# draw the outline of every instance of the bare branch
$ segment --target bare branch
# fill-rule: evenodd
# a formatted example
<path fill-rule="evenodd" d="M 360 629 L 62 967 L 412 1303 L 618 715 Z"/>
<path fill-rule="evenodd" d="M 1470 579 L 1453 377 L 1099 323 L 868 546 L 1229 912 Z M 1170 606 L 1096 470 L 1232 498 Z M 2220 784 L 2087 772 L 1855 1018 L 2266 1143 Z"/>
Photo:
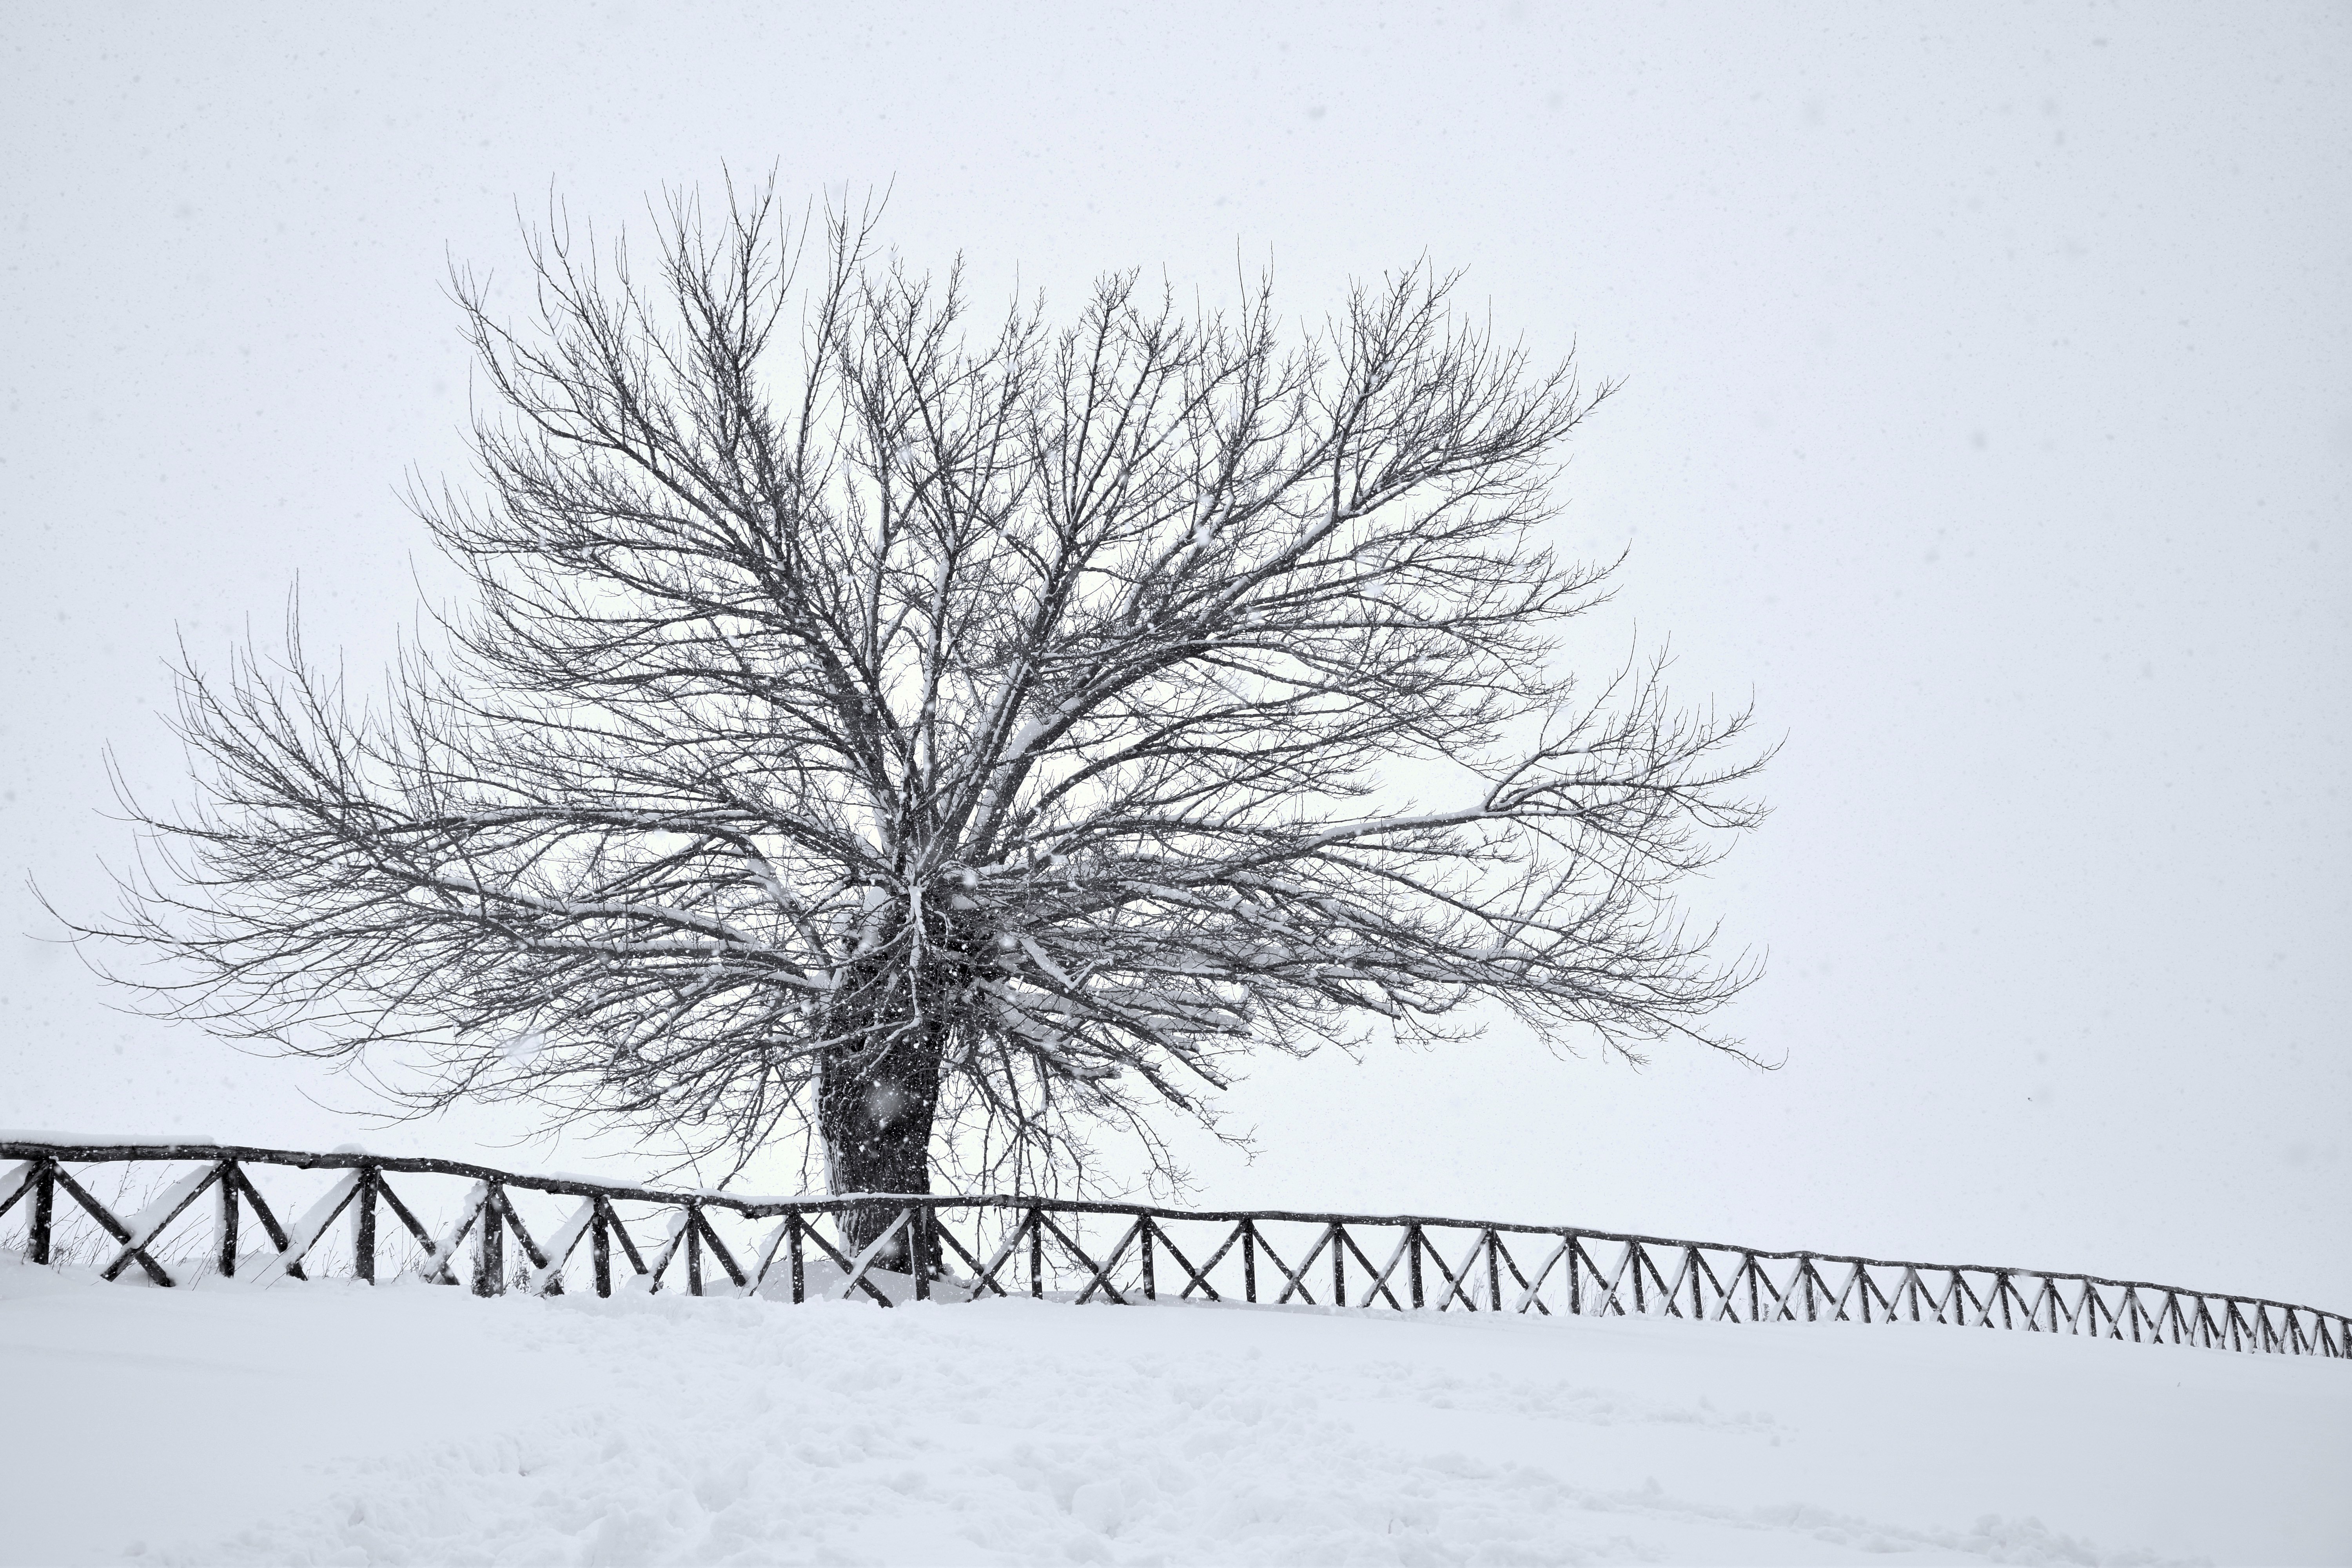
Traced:
<path fill-rule="evenodd" d="M 746 1151 L 788 1129 L 813 1128 L 852 1191 L 927 1186 L 931 1152 L 1043 1182 L 1086 1169 L 1089 1123 L 1127 1129 L 1164 1159 L 1150 1118 L 1164 1107 L 1203 1118 L 1250 1050 L 1307 1051 L 1377 1028 L 1434 1038 L 1496 1001 L 1562 1046 L 1591 1037 L 1630 1056 L 1671 1035 L 1736 1051 L 1705 1022 L 1753 973 L 1716 964 L 1672 908 L 1672 887 L 1759 820 L 1747 716 L 1676 708 L 1660 659 L 1630 665 L 1587 693 L 1556 666 L 1559 628 L 1605 597 L 1611 569 L 1561 563 L 1542 545 L 1561 446 L 1604 396 L 1454 313 L 1451 279 L 1420 266 L 1358 289 L 1321 331 L 1286 332 L 1262 283 L 1228 315 L 1186 311 L 1129 273 L 1105 278 L 1066 326 L 1031 305 L 975 322 L 957 270 L 935 279 L 877 250 L 873 209 L 785 216 L 770 189 L 728 189 L 723 209 L 678 193 L 656 207 L 656 263 L 574 231 L 560 206 L 526 234 L 530 310 L 510 321 L 471 272 L 452 286 L 494 401 L 474 427 L 480 491 L 419 491 L 413 504 L 474 592 L 365 703 L 300 651 L 183 674 L 180 718 L 202 804 L 180 816 L 125 805 L 145 833 L 116 921 L 85 927 L 171 961 L 128 979 L 164 1009 L 307 1055 L 413 1063 L 412 1104 L 504 1094 Z M 1452 783 L 1452 797 L 1417 805 L 1389 782 L 1405 762 Z"/>

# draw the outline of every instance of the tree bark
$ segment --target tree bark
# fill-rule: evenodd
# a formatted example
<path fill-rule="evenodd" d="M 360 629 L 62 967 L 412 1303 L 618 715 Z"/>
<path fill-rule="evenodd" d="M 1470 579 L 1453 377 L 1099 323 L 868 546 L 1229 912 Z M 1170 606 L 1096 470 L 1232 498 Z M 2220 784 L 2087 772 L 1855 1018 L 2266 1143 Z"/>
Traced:
<path fill-rule="evenodd" d="M 886 1044 L 835 1048 L 822 1058 L 819 1090 L 819 1126 L 827 1154 L 834 1193 L 929 1194 L 931 1190 L 929 1152 L 940 1086 L 940 1043 L 928 1032 L 911 1033 Z M 844 1213 L 840 1220 L 853 1257 L 878 1237 L 897 1215 L 898 1205 L 879 1205 Z M 908 1237 L 904 1232 L 876 1259 L 877 1268 L 911 1273 Z"/>

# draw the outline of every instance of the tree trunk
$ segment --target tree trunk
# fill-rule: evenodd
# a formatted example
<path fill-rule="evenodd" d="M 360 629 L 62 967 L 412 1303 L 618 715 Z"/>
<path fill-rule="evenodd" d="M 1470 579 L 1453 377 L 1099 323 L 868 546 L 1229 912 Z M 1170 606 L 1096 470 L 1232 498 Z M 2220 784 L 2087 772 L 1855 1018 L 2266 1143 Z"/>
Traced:
<path fill-rule="evenodd" d="M 819 1129 L 826 1148 L 834 1193 L 929 1194 L 931 1190 L 929 1152 L 940 1089 L 940 1044 L 927 1033 L 900 1038 L 880 1047 L 835 1049 L 823 1057 L 819 1091 Z M 884 1231 L 897 1215 L 898 1206 L 883 1205 L 844 1213 L 840 1222 L 854 1258 Z M 876 1260 L 876 1268 L 911 1273 L 907 1235 L 903 1231 Z"/>

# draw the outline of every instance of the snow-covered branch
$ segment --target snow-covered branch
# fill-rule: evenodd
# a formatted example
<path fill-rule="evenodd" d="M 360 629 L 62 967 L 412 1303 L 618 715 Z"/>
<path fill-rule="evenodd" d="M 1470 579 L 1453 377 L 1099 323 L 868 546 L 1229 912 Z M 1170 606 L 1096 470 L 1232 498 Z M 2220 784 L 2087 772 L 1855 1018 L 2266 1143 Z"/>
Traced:
<path fill-rule="evenodd" d="M 1029 305 L 978 324 L 956 274 L 935 279 L 877 252 L 869 216 L 831 211 L 805 236 L 761 193 L 730 192 L 724 210 L 679 195 L 665 209 L 660 266 L 642 279 L 555 222 L 529 237 L 533 289 L 518 321 L 468 273 L 457 289 L 494 403 L 475 431 L 482 489 L 418 495 L 417 510 L 475 592 L 364 701 L 300 651 L 184 679 L 181 726 L 200 770 L 195 808 L 152 814 L 119 921 L 91 925 L 177 961 L 149 994 L 226 1030 L 396 1069 L 415 1105 L 509 1093 L 743 1150 L 806 1125 L 851 1190 L 914 1190 L 934 1152 L 1046 1175 L 1081 1155 L 1087 1119 L 1145 1129 L 1160 1106 L 1202 1114 L 1251 1050 L 1306 1051 L 1368 1026 L 1433 1035 L 1496 1001 L 1562 1043 L 1594 1037 L 1630 1052 L 1675 1034 L 1736 1049 L 1704 1020 L 1746 981 L 1675 915 L 1673 885 L 1759 818 L 1746 718 L 1677 708 L 1654 661 L 1580 689 L 1558 665 L 1559 628 L 1606 595 L 1609 569 L 1560 563 L 1542 544 L 1559 450 L 1602 396 L 1454 314 L 1449 279 L 1417 267 L 1358 290 L 1323 331 L 1286 331 L 1262 286 L 1217 315 L 1115 274 L 1063 325 Z M 1411 801 L 1396 781 L 1407 763 L 1440 793 Z"/>

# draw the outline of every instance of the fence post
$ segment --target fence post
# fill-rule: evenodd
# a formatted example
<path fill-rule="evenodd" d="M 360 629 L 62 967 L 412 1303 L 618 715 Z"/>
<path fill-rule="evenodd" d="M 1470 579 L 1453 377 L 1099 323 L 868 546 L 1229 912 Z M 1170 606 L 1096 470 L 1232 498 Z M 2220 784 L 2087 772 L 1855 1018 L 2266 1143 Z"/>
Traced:
<path fill-rule="evenodd" d="M 216 1265 L 221 1278 L 235 1277 L 238 1246 L 239 1214 L 236 1184 L 242 1179 L 240 1170 L 234 1162 L 225 1163 L 220 1180 L 216 1183 L 217 1230 Z"/>
<path fill-rule="evenodd" d="M 1140 1219 L 1140 1267 L 1143 1295 L 1147 1300 L 1156 1300 L 1156 1284 L 1153 1252 L 1153 1226 L 1148 1216 Z"/>
<path fill-rule="evenodd" d="M 1500 1272 L 1499 1253 L 1500 1247 L 1498 1233 L 1490 1227 L 1486 1232 L 1487 1269 L 1491 1311 L 1498 1313 L 1502 1310 L 1502 1296 L 1499 1279 Z"/>
<path fill-rule="evenodd" d="M 803 1304 L 805 1298 L 805 1281 L 803 1228 L 803 1223 L 798 1211 L 794 1210 L 788 1218 L 787 1236 L 791 1280 L 791 1299 L 795 1305 Z"/>
<path fill-rule="evenodd" d="M 503 1194 L 502 1184 L 494 1183 L 487 1185 L 478 1218 L 472 1290 L 476 1296 L 486 1297 L 505 1292 L 501 1204 Z"/>
<path fill-rule="evenodd" d="M 1333 1306 L 1346 1307 L 1344 1255 L 1345 1233 L 1343 1228 L 1334 1225 L 1331 1242 L 1333 1294 Z"/>
<path fill-rule="evenodd" d="M 936 1219 L 935 1211 L 927 1206 L 917 1206 L 909 1212 L 908 1244 L 914 1280 L 914 1298 L 919 1301 L 931 1300 L 931 1273 L 938 1247 L 930 1233 Z"/>
<path fill-rule="evenodd" d="M 611 1247 L 606 1206 L 602 1197 L 593 1200 L 596 1205 L 591 1216 L 591 1245 L 594 1289 L 599 1298 L 608 1298 L 612 1295 Z"/>
<path fill-rule="evenodd" d="M 1581 1315 L 1581 1295 L 1579 1254 L 1580 1250 L 1576 1233 L 1564 1233 L 1563 1239 L 1566 1245 L 1566 1260 L 1568 1268 L 1568 1285 L 1569 1309 L 1570 1315 Z"/>
<path fill-rule="evenodd" d="M 35 1178 L 29 1235 L 29 1259 L 36 1265 L 48 1265 L 51 1257 L 56 1162 L 45 1156 L 40 1162 Z"/>
<path fill-rule="evenodd" d="M 700 1212 L 698 1205 L 688 1204 L 687 1208 L 686 1233 L 687 1253 L 688 1295 L 694 1297 L 702 1296 L 702 1244 L 700 1233 Z"/>
<path fill-rule="evenodd" d="M 1045 1296 L 1045 1215 L 1044 1209 L 1029 1210 L 1029 1294 L 1032 1300 L 1044 1300 Z"/>
<path fill-rule="evenodd" d="M 376 1225 L 376 1184 L 380 1174 L 373 1167 L 362 1167 L 358 1190 L 358 1211 L 355 1222 L 354 1268 L 358 1279 L 372 1285 L 375 1282 Z"/>
<path fill-rule="evenodd" d="M 1255 1304 L 1257 1298 L 1255 1254 L 1255 1234 L 1253 1221 L 1244 1220 L 1241 1222 L 1243 1229 L 1243 1256 L 1246 1302 Z"/>
<path fill-rule="evenodd" d="M 1425 1304 L 1422 1250 L 1424 1243 L 1419 1225 L 1408 1226 L 1406 1243 L 1408 1256 L 1411 1299 L 1412 1307 L 1417 1310 L 1424 1309 Z"/>

